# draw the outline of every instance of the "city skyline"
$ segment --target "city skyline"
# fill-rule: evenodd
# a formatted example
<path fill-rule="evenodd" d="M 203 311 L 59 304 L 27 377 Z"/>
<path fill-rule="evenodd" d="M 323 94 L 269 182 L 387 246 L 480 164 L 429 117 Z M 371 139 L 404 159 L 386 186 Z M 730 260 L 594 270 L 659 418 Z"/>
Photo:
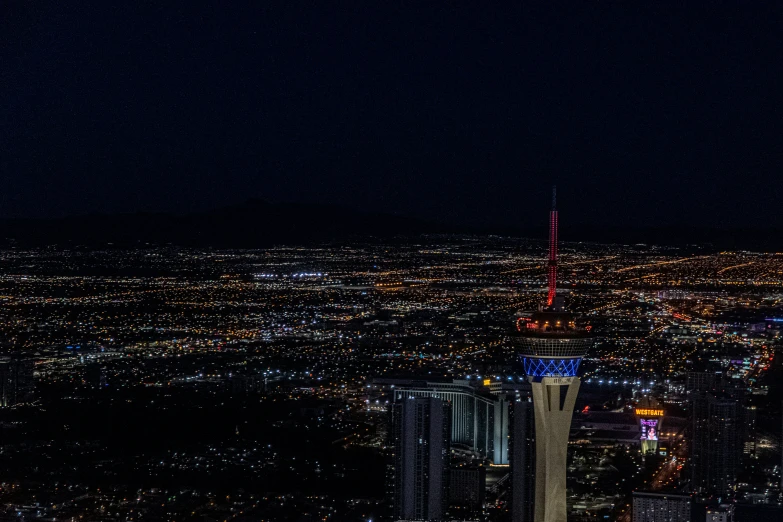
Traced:
<path fill-rule="evenodd" d="M 57 2 L 7 0 L 0 5 L 0 497 L 0 522 L 779 522 L 783 519 L 783 213 L 778 211 L 783 195 L 783 4 L 585 1 L 571 4 L 396 2 L 327 3 Z"/>
<path fill-rule="evenodd" d="M 97 516 L 102 506 L 127 515 L 133 510 L 159 520 L 189 520 L 193 512 L 217 514 L 233 505 L 255 517 L 287 521 L 308 513 L 350 521 L 389 520 L 392 406 L 413 396 L 442 399 L 451 409 L 449 480 L 433 490 L 448 500 L 447 519 L 527 522 L 535 507 L 536 466 L 535 393 L 526 375 L 553 366 L 574 373 L 574 364 L 536 364 L 521 359 L 517 334 L 548 298 L 547 252 L 542 244 L 497 237 L 440 236 L 425 242 L 367 242 L 233 250 L 146 246 L 142 248 L 0 248 L 0 316 L 4 441 L 0 464 L 12 488 L 0 492 L 5 505 L 30 517 Z M 632 522 L 634 494 L 690 495 L 692 511 L 722 516 L 732 507 L 736 522 L 757 521 L 780 513 L 779 445 L 782 358 L 778 357 L 783 331 L 783 260 L 780 255 L 737 252 L 699 254 L 672 248 L 575 243 L 558 249 L 558 296 L 576 316 L 588 320 L 598 341 L 578 364 L 580 383 L 567 433 L 565 507 L 569 521 L 585 522 L 596 514 L 614 522 Z M 718 491 L 727 509 L 709 499 Z M 68 502 L 44 502 L 54 493 Z M 130 506 L 123 500 L 132 492 L 138 500 Z"/>

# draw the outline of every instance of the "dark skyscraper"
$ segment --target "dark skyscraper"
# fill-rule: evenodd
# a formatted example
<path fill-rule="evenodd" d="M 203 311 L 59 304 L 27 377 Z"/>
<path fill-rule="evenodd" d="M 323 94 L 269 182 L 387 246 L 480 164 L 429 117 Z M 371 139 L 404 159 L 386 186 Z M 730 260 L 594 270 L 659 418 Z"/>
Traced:
<path fill-rule="evenodd" d="M 444 519 L 448 502 L 448 476 L 450 460 L 450 405 L 442 399 L 431 397 L 411 397 L 392 406 L 392 414 L 391 443 L 394 451 L 392 476 L 393 510 L 394 519 L 439 521 Z"/>
<path fill-rule="evenodd" d="M 713 494 L 724 496 L 730 494 L 736 484 L 737 476 L 744 447 L 744 440 L 750 436 L 747 423 L 748 417 L 745 403 L 744 390 L 735 386 L 721 386 L 721 375 L 691 373 L 688 377 L 691 409 L 691 479 L 693 491 L 698 494 L 705 495 Z"/>
<path fill-rule="evenodd" d="M 494 394 L 487 388 L 479 385 L 474 381 L 456 379 L 450 382 L 406 381 L 398 380 L 394 394 L 394 402 L 406 401 L 410 397 L 436 397 L 447 401 L 451 406 L 451 442 L 465 446 L 488 459 L 494 464 L 508 464 L 508 398 L 502 393 Z"/>
<path fill-rule="evenodd" d="M 690 399 L 691 416 L 690 423 L 690 458 L 689 463 L 692 488 L 695 492 L 705 490 L 708 482 L 708 470 L 706 456 L 709 433 L 708 429 L 709 421 L 707 410 L 707 394 L 713 389 L 717 376 L 711 372 L 689 372 L 687 379 L 687 388 Z"/>
<path fill-rule="evenodd" d="M 534 431 L 535 419 L 533 411 L 533 403 L 527 396 L 519 400 L 511 402 L 510 421 L 511 426 L 509 448 L 509 459 L 511 466 L 511 518 L 512 522 L 532 522 L 534 518 L 535 482 L 535 438 Z"/>
<path fill-rule="evenodd" d="M 450 470 L 449 481 L 450 482 L 449 491 L 450 503 L 454 506 L 464 509 L 469 513 L 476 513 L 480 512 L 484 502 L 485 495 L 486 473 L 486 468 L 482 466 L 472 467 L 463 466 L 454 468 Z"/>
<path fill-rule="evenodd" d="M 742 435 L 743 429 L 740 423 L 742 416 L 742 405 L 739 400 L 724 393 L 717 393 L 707 395 L 707 425 L 708 433 L 705 464 L 708 470 L 707 490 L 722 495 L 728 494 L 736 484 L 742 450 Z"/>

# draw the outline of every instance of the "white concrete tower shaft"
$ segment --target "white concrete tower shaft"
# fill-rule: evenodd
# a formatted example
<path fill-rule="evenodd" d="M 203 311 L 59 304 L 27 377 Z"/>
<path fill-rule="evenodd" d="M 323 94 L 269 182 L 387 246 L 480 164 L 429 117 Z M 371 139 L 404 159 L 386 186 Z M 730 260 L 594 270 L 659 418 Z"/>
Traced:
<path fill-rule="evenodd" d="M 568 439 L 574 407 L 580 384 L 579 377 L 545 377 L 538 383 L 531 377 L 535 421 L 536 447 L 535 509 L 534 522 L 567 522 L 566 490 L 566 472 Z"/>

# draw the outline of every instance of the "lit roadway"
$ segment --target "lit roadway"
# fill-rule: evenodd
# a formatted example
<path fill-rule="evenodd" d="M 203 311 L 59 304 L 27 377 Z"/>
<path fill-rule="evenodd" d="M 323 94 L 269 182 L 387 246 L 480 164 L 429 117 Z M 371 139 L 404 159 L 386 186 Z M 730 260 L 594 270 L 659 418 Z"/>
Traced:
<path fill-rule="evenodd" d="M 774 356 L 768 352 L 761 352 L 764 354 L 762 356 L 749 371 L 745 377 L 745 381 L 747 382 L 754 377 L 758 379 L 762 377 L 762 372 L 768 369 L 772 363 Z"/>
<path fill-rule="evenodd" d="M 674 484 L 682 467 L 682 448 L 684 440 L 680 438 L 675 443 L 672 453 L 677 455 L 663 462 L 655 471 L 651 479 L 645 482 L 644 489 L 650 491 L 657 491 L 668 488 Z M 617 518 L 616 522 L 632 522 L 632 503 L 629 502 Z"/>
<path fill-rule="evenodd" d="M 671 484 L 676 477 L 681 466 L 678 460 L 674 459 L 670 459 L 663 463 L 656 471 L 652 479 L 649 483 L 648 489 L 652 491 L 658 491 Z"/>
<path fill-rule="evenodd" d="M 652 263 L 636 265 L 622 268 L 614 271 L 617 273 L 640 269 L 644 269 L 652 267 L 675 264 L 685 262 L 689 262 L 704 259 L 706 259 L 710 256 L 697 256 L 693 257 L 688 257 L 672 260 L 660 261 Z"/>

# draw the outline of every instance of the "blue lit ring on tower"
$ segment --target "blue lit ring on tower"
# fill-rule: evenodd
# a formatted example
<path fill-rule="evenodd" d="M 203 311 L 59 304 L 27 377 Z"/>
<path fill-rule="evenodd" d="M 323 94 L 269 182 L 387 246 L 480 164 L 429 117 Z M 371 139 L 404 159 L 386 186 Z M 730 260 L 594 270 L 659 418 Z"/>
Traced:
<path fill-rule="evenodd" d="M 524 328 L 519 328 L 519 335 L 515 338 L 520 348 L 520 357 L 526 374 L 535 381 L 539 381 L 545 377 L 576 377 L 582 358 L 586 353 L 592 343 L 592 339 L 587 330 L 576 326 L 572 313 L 545 311 L 535 313 L 529 321 L 524 322 Z"/>
<path fill-rule="evenodd" d="M 572 377 L 576 376 L 582 358 L 562 359 L 534 358 L 522 356 L 521 357 L 526 375 L 536 378 L 545 377 Z"/>

